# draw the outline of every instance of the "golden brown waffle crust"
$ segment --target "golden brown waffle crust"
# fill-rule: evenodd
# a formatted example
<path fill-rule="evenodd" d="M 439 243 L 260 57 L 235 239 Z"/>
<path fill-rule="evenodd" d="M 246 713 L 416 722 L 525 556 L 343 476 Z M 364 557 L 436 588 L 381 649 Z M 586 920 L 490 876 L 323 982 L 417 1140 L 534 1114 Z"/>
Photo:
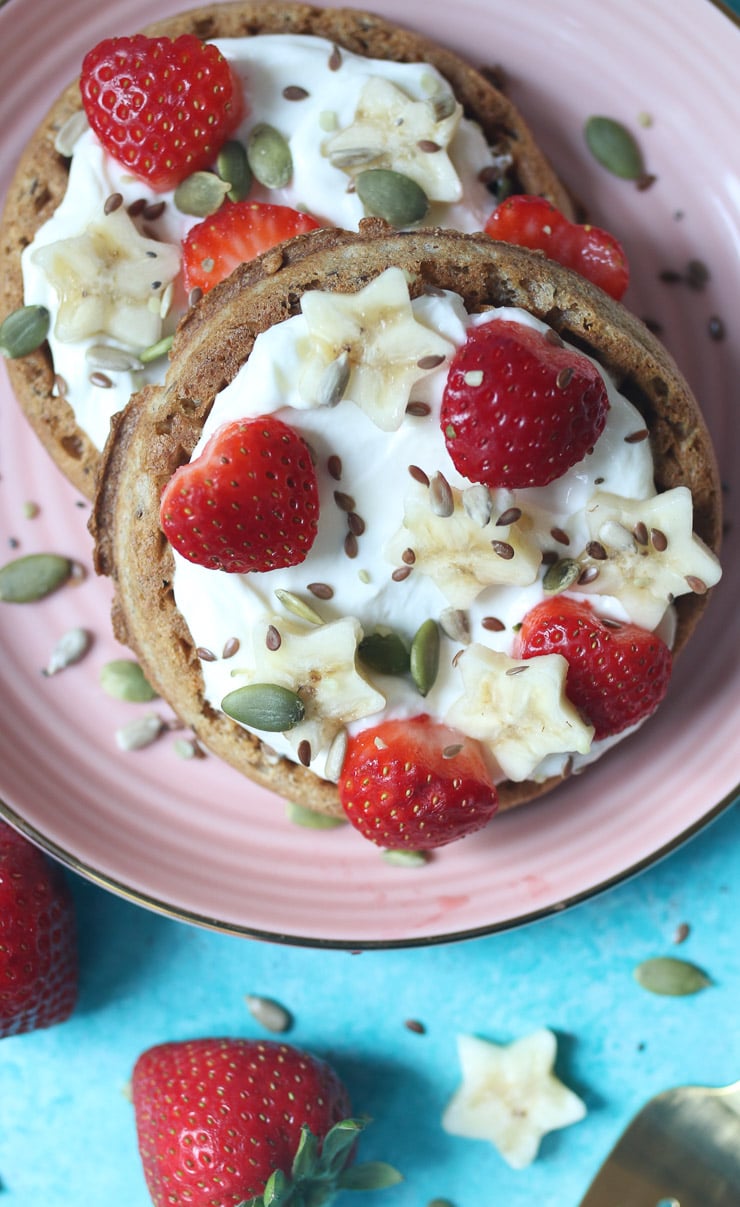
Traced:
<path fill-rule="evenodd" d="M 145 33 L 172 36 L 191 32 L 205 40 L 271 34 L 306 34 L 318 36 L 360 55 L 403 62 L 429 61 L 447 78 L 467 115 L 480 124 L 491 146 L 504 142 L 511 150 L 522 191 L 543 194 L 572 217 L 571 200 L 536 143 L 526 122 L 504 94 L 481 72 L 455 54 L 419 35 L 362 10 L 325 8 L 289 3 L 267 4 L 240 2 L 200 6 L 148 27 Z M 11 312 L 23 303 L 20 254 L 59 205 L 67 188 L 68 162 L 54 147 L 61 127 L 82 107 L 77 79 L 62 93 L 28 144 L 10 186 L 0 229 L 0 316 Z M 100 452 L 76 422 L 72 409 L 55 388 L 54 368 L 47 344 L 36 353 L 8 364 L 12 387 L 34 430 L 62 471 L 84 495 L 92 499 Z"/>
<path fill-rule="evenodd" d="M 166 384 L 141 391 L 117 419 L 106 448 L 91 522 L 97 572 L 111 576 L 115 584 L 114 625 L 118 638 L 133 648 L 151 681 L 207 747 L 248 776 L 283 796 L 320 811 L 339 813 L 336 787 L 289 760 L 274 761 L 258 739 L 205 702 L 199 658 L 173 596 L 174 559 L 157 521 L 161 491 L 176 468 L 189 459 L 217 393 L 230 382 L 248 358 L 258 333 L 300 311 L 302 294 L 311 289 L 355 292 L 393 264 L 408 274 L 412 297 L 431 287 L 452 290 L 461 295 L 470 313 L 492 305 L 521 307 L 551 325 L 560 335 L 597 359 L 643 415 L 650 433 L 658 491 L 686 484 L 694 497 L 696 532 L 716 551 L 720 540 L 720 493 L 713 448 L 696 402 L 671 357 L 639 319 L 573 273 L 536 253 L 476 236 L 444 231 L 395 233 L 377 220 L 366 220 L 357 234 L 323 229 L 298 238 L 238 270 L 186 314 L 177 334 Z M 677 600 L 676 652 L 686 644 L 707 598 L 690 594 Z M 512 808 L 557 786 L 559 779 L 542 783 L 501 784 L 501 809 Z"/>

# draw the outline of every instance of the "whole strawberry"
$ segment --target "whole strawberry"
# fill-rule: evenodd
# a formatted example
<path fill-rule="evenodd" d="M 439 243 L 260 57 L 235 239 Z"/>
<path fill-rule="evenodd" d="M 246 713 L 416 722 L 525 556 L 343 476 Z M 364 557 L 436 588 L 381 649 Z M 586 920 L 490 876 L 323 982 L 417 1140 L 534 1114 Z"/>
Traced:
<path fill-rule="evenodd" d="M 77 957 L 75 915 L 71 896 L 60 869 L 35 846 L 6 824 L 0 822 L 0 1038 L 50 1026 L 67 1019 L 74 1009 L 77 995 Z"/>
<path fill-rule="evenodd" d="M 135 1063 L 132 1086 L 139 1147 L 148 1188 L 156 1207 L 282 1207 L 317 1207 L 330 1202 L 338 1189 L 381 1188 L 400 1180 L 396 1171 L 383 1163 L 370 1163 L 350 1168 L 362 1123 L 349 1118 L 349 1093 L 328 1063 L 284 1043 L 230 1038 L 205 1038 L 164 1044 L 146 1050 Z"/>
<path fill-rule="evenodd" d="M 568 663 L 566 695 L 594 727 L 596 739 L 614 736 L 652 714 L 665 696 L 671 676 L 672 658 L 670 650 L 657 635 L 633 624 L 603 619 L 596 614 L 590 604 L 561 596 L 541 602 L 526 615 L 518 634 L 516 656 L 525 659 L 552 653 L 562 654 Z"/>
<path fill-rule="evenodd" d="M 241 90 L 226 59 L 214 45 L 204 43 L 193 34 L 184 34 L 174 39 L 141 35 L 105 39 L 88 52 L 83 61 L 80 80 L 83 108 L 93 130 L 111 156 L 158 192 L 173 188 L 192 172 L 208 167 L 241 119 L 243 108 Z"/>
<path fill-rule="evenodd" d="M 228 423 L 213 434 L 198 458 L 178 469 L 163 490 L 160 513 L 161 527 L 173 547 L 189 561 L 231 573 L 259 572 L 295 565 L 304 560 L 317 535 L 319 508 L 317 479 L 306 444 L 293 429 L 272 415 Z"/>
<path fill-rule="evenodd" d="M 451 361 L 441 407 L 441 425 L 449 455 L 458 471 L 472 482 L 512 489 L 546 485 L 581 460 L 594 445 L 605 425 L 609 406 L 607 390 L 597 369 L 585 356 L 534 328 L 510 321 L 489 321 L 473 327 Z"/>
<path fill-rule="evenodd" d="M 498 796 L 479 744 L 455 731 L 435 722 L 425 714 L 407 720 L 385 721 L 350 738 L 338 788 L 341 803 L 350 822 L 368 839 L 387 849 L 425 850 L 440 847 L 483 828 L 494 815 L 498 806 Z"/>
<path fill-rule="evenodd" d="M 629 269 L 624 251 L 618 240 L 608 232 L 591 224 L 572 223 L 545 198 L 523 194 L 510 196 L 494 210 L 485 226 L 485 232 L 495 239 L 542 251 L 550 258 L 577 272 L 617 300 L 621 299 L 629 284 Z"/>

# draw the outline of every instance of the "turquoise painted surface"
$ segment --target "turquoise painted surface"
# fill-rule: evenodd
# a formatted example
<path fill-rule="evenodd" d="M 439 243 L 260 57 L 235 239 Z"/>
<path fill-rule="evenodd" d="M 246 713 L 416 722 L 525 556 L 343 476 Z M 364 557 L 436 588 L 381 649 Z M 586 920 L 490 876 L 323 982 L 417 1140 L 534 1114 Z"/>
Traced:
<path fill-rule="evenodd" d="M 77 1012 L 65 1025 L 0 1043 L 0 1172 L 3 1207 L 148 1206 L 126 1087 L 137 1053 L 155 1042 L 206 1034 L 268 1035 L 248 1013 L 243 997 L 250 992 L 275 996 L 293 1012 L 295 1025 L 285 1038 L 329 1058 L 346 1081 L 356 1108 L 374 1118 L 362 1141 L 363 1157 L 389 1159 L 407 1179 L 399 1188 L 358 1197 L 368 1207 L 421 1207 L 440 1195 L 463 1207 L 575 1207 L 599 1164 L 635 1111 L 655 1092 L 684 1082 L 720 1084 L 740 1076 L 740 900 L 740 813 L 735 806 L 683 848 L 628 883 L 566 913 L 516 931 L 452 946 L 357 954 L 281 947 L 210 933 L 144 911 L 81 881 L 73 880 L 81 920 L 82 994 Z M 545 1139 L 537 1163 L 513 1173 L 487 1143 L 448 1137 L 440 1127 L 441 1112 L 459 1082 L 455 1038 L 459 1031 L 506 1043 L 544 1025 L 559 1035 L 558 1073 L 588 1104 L 586 1120 Z M 714 981 L 711 987 L 691 998 L 656 998 L 634 983 L 633 968 L 647 956 L 676 954 L 700 964 Z M 686 922 L 691 933 L 679 947 L 673 942 L 677 927 Z M 404 1025 L 411 1018 L 424 1023 L 427 1032 L 416 1035 Z"/>

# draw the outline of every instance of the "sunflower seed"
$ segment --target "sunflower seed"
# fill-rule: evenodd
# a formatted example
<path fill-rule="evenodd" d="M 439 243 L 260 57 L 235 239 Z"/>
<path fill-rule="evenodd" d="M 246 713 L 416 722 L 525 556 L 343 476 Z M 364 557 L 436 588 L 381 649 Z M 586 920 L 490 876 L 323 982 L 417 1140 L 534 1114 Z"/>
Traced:
<path fill-rule="evenodd" d="M 127 752 L 145 748 L 153 743 L 160 735 L 165 727 L 161 718 L 155 714 L 150 713 L 136 719 L 115 731 L 115 738 L 117 746 L 123 751 Z"/>
<path fill-rule="evenodd" d="M 73 564 L 68 558 L 54 554 L 39 553 L 27 555 L 9 562 L 0 569 L 0 601 L 15 603 L 35 602 L 49 595 L 69 580 L 73 570 Z"/>
<path fill-rule="evenodd" d="M 288 1031 L 292 1025 L 293 1019 L 289 1012 L 281 1005 L 273 999 L 259 995 L 249 994 L 244 999 L 252 1017 L 269 1031 L 280 1033 Z"/>
<path fill-rule="evenodd" d="M 492 510 L 492 497 L 489 488 L 482 484 L 475 484 L 465 489 L 462 494 L 462 500 L 464 509 L 469 518 L 481 527 L 485 527 L 490 521 Z"/>
<path fill-rule="evenodd" d="M 55 136 L 54 147 L 58 154 L 66 158 L 71 158 L 76 144 L 79 139 L 88 129 L 88 122 L 84 110 L 79 110 L 71 115 L 62 125 Z"/>
<path fill-rule="evenodd" d="M 466 645 L 470 643 L 471 637 L 470 620 L 468 614 L 461 609 L 445 608 L 439 616 L 439 623 L 443 632 L 452 640 Z"/>
<path fill-rule="evenodd" d="M 275 592 L 276 597 L 286 610 L 304 620 L 316 625 L 322 625 L 324 622 L 322 618 L 311 606 L 311 605 L 293 593 L 283 589 L 276 589 Z"/>
<path fill-rule="evenodd" d="M 343 727 L 337 733 L 331 742 L 326 755 L 324 771 L 325 777 L 332 782 L 338 782 L 341 774 L 347 752 L 349 736 L 347 730 Z M 341 824 L 343 819 L 331 818 L 333 824 Z"/>
<path fill-rule="evenodd" d="M 121 372 L 141 370 L 143 365 L 139 358 L 124 350 L 110 345 L 98 344 L 87 347 L 85 357 L 89 365 L 95 369 L 111 372 Z"/>
<path fill-rule="evenodd" d="M 329 153 L 329 161 L 333 167 L 344 170 L 365 165 L 376 159 L 381 153 L 381 147 L 358 146 L 338 149 Z"/>
<path fill-rule="evenodd" d="M 442 473 L 438 471 L 432 477 L 429 488 L 430 506 L 434 514 L 443 518 L 451 516 L 454 511 L 454 498 L 451 487 Z"/>
<path fill-rule="evenodd" d="M 253 683 L 228 693 L 221 702 L 221 708 L 224 713 L 240 723 L 268 732 L 285 732 L 295 727 L 305 717 L 305 707 L 299 696 L 294 692 L 280 685 L 268 683 Z"/>
<path fill-rule="evenodd" d="M 85 629 L 77 627 L 69 630 L 62 635 L 52 649 L 47 665 L 43 673 L 48 677 L 56 674 L 81 660 L 89 650 L 92 642 L 91 634 Z"/>
<path fill-rule="evenodd" d="M 316 392 L 316 399 L 317 405 L 332 408 L 338 405 L 344 396 L 351 374 L 351 369 L 348 352 L 345 350 L 325 368 L 320 377 Z"/>

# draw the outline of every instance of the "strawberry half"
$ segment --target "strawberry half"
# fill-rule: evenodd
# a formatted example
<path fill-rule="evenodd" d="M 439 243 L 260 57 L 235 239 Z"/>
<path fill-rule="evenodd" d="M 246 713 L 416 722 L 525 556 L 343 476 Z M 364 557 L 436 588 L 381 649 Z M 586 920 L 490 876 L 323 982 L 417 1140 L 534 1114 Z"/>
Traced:
<path fill-rule="evenodd" d="M 341 804 L 350 822 L 367 839 L 386 849 L 426 850 L 445 845 L 483 828 L 494 815 L 498 806 L 498 796 L 478 743 L 422 714 L 409 720 L 387 721 L 351 737 L 338 786 Z"/>
<path fill-rule="evenodd" d="M 577 272 L 617 300 L 621 300 L 629 283 L 629 269 L 624 249 L 618 240 L 607 231 L 593 225 L 572 223 L 544 198 L 523 194 L 507 198 L 493 212 L 486 223 L 485 232 L 492 238 L 543 252 L 550 258 Z"/>
<path fill-rule="evenodd" d="M 561 596 L 545 600 L 526 615 L 518 634 L 516 656 L 523 659 L 554 653 L 562 654 L 568 662 L 566 695 L 594 727 L 596 739 L 613 736 L 651 715 L 665 696 L 671 676 L 672 658 L 670 650 L 658 636 L 633 624 L 606 620 L 598 616 L 589 604 Z"/>
<path fill-rule="evenodd" d="M 470 329 L 467 339 L 452 359 L 443 395 L 440 422 L 449 454 L 458 471 L 472 482 L 513 489 L 546 485 L 581 460 L 594 445 L 605 425 L 609 406 L 607 390 L 597 369 L 585 356 L 533 328 L 509 321 L 488 321 Z"/>
<path fill-rule="evenodd" d="M 188 292 L 196 288 L 204 293 L 231 274 L 239 265 L 252 259 L 280 243 L 295 236 L 318 228 L 321 224 L 310 215 L 281 205 L 244 201 L 222 206 L 216 213 L 191 228 L 183 242 L 183 267 L 185 287 Z"/>
<path fill-rule="evenodd" d="M 317 480 L 306 443 L 293 429 L 272 415 L 232 422 L 215 432 L 198 458 L 178 469 L 163 490 L 160 513 L 161 527 L 173 547 L 184 557 L 203 566 L 232 573 L 266 571 L 302 563 L 313 544 L 318 528 L 319 504 Z"/>
<path fill-rule="evenodd" d="M 60 869 L 37 848 L 10 827 L 0 822 L 0 1038 L 50 1026 L 68 1019 L 75 1006 L 77 994 L 77 955 L 75 918 L 72 898 Z"/>
<path fill-rule="evenodd" d="M 214 45 L 205 43 L 190 33 L 175 38 L 138 36 L 106 38 L 89 51 L 83 61 L 80 84 L 83 106 L 91 127 L 112 157 L 159 192 L 172 188 L 192 172 L 208 167 L 243 115 L 242 91 L 227 61 Z"/>

